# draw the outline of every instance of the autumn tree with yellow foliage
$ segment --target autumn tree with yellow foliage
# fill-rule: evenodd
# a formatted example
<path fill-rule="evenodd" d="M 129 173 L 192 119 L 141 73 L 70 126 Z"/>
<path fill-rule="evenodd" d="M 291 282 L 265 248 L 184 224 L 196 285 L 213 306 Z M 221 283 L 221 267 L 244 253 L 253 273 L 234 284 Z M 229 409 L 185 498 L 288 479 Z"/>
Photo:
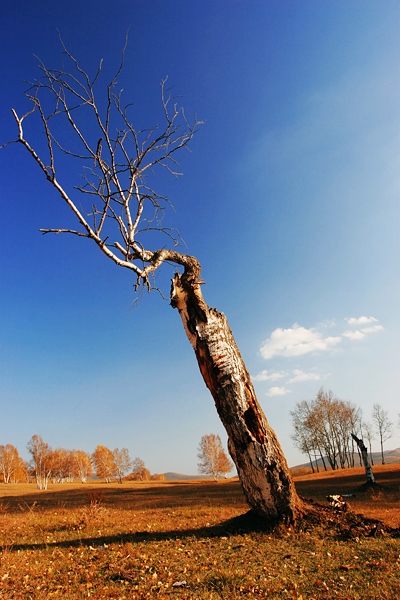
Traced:
<path fill-rule="evenodd" d="M 223 448 L 220 436 L 215 434 L 210 434 L 206 435 L 203 435 L 200 442 L 197 455 L 199 459 L 198 468 L 200 473 L 207 475 L 211 475 L 216 482 L 220 476 L 228 473 L 232 470 L 233 466 L 226 453 Z"/>

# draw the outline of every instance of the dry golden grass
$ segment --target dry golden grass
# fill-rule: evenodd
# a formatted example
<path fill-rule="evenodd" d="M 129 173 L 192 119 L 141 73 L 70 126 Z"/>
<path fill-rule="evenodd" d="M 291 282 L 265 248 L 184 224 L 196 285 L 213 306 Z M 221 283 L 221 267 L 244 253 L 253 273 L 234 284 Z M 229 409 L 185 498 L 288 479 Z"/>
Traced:
<path fill-rule="evenodd" d="M 400 597 L 400 539 L 388 536 L 346 539 L 340 532 L 319 526 L 269 532 L 251 521 L 238 518 L 247 511 L 238 481 L 196 482 L 103 484 L 99 483 L 54 485 L 46 492 L 38 492 L 33 485 L 2 485 L 0 489 L 0 598 L 20 600 L 51 598 L 78 599 L 91 597 L 99 600 L 157 598 L 197 599 L 280 598 L 309 600 L 322 598 L 395 600 Z M 299 478 L 296 482 L 300 494 L 322 502 L 329 493 L 356 493 L 350 500 L 352 508 L 369 516 L 380 517 L 393 527 L 399 527 L 400 466 L 390 465 L 386 469 L 376 468 L 378 482 L 382 485 L 373 496 L 362 491 L 363 475 L 355 471 Z"/>
<path fill-rule="evenodd" d="M 390 526 L 396 528 L 400 528 L 400 464 L 390 464 L 388 465 L 375 465 L 373 469 L 377 484 L 376 489 L 365 488 L 364 484 L 366 480 L 364 468 L 360 467 L 345 470 L 321 472 L 313 475 L 295 477 L 296 487 L 300 495 L 313 498 L 317 502 L 324 502 L 327 494 L 353 494 L 353 496 L 347 499 L 353 511 L 364 515 L 370 518 L 380 519 Z"/>

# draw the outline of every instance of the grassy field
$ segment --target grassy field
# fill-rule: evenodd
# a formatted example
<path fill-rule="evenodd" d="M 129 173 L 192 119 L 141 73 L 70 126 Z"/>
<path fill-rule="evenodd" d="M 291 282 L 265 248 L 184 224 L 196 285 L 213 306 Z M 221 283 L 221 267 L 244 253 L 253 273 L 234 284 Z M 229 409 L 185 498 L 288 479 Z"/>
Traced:
<path fill-rule="evenodd" d="M 387 534 L 368 537 L 358 533 L 357 527 L 343 529 L 328 518 L 320 524 L 305 523 L 298 529 L 275 531 L 265 530 L 252 520 L 243 516 L 247 511 L 239 483 L 233 479 L 216 484 L 208 481 L 105 484 L 101 483 L 52 485 L 48 491 L 37 492 L 34 485 L 0 485 L 0 598 L 17 599 L 61 598 L 130 599 L 152 598 L 201 599 L 273 598 L 313 600 L 318 598 L 397 600 L 400 596 L 400 538 Z M 380 488 L 370 493 L 361 488 L 365 478 L 361 469 L 324 473 L 296 478 L 296 485 L 301 496 L 326 504 L 325 495 L 333 493 L 357 494 L 349 499 L 352 511 L 382 521 L 392 528 L 400 528 L 400 464 L 374 468 Z"/>

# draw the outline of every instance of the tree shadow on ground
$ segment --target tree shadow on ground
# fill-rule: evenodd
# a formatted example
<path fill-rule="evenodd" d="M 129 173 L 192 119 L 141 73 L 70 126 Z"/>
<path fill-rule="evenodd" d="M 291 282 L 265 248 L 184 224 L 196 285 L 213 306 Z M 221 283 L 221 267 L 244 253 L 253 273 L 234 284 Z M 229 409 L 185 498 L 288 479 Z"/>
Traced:
<path fill-rule="evenodd" d="M 83 484 L 79 486 L 67 484 L 59 485 L 56 490 L 51 488 L 46 491 L 0 496 L 0 503 L 7 505 L 7 512 L 20 513 L 21 507 L 28 508 L 34 505 L 36 510 L 47 510 L 62 507 L 70 509 L 81 508 L 89 504 L 91 496 L 97 494 L 108 507 L 130 510 L 188 507 L 199 507 L 199 505 L 207 505 L 245 508 L 246 504 L 240 483 L 237 478 L 217 483 L 210 481 L 186 481 L 159 483 L 146 483 L 126 486 L 126 484 L 119 486 L 98 482 L 94 484 Z M 312 498 L 317 502 L 323 502 L 328 494 L 350 495 L 370 491 L 365 486 L 365 474 L 349 475 L 344 472 L 342 477 L 338 476 L 338 472 L 328 472 L 325 477 L 295 479 L 296 491 L 303 497 Z M 384 490 L 398 498 L 399 490 L 399 470 L 376 474 L 376 481 Z"/>
<path fill-rule="evenodd" d="M 26 550 L 38 550 L 60 548 L 84 547 L 99 548 L 114 544 L 122 544 L 129 543 L 133 544 L 157 542 L 181 539 L 211 539 L 255 533 L 266 533 L 279 536 L 288 531 L 287 526 L 270 521 L 264 520 L 250 510 L 243 514 L 225 521 L 217 525 L 183 530 L 158 531 L 140 531 L 107 536 L 102 535 L 48 543 L 31 543 L 0 547 L 0 551 L 6 550 L 15 552 Z M 400 528 L 393 528 L 389 527 L 379 520 L 366 518 L 362 515 L 349 512 L 341 512 L 328 507 L 315 504 L 310 507 L 306 515 L 294 526 L 290 527 L 291 533 L 303 533 L 308 532 L 338 540 L 357 540 L 364 537 L 373 537 L 384 536 L 396 538 L 400 537 Z"/>
<path fill-rule="evenodd" d="M 102 484 L 69 488 L 67 483 L 63 489 L 44 491 L 18 495 L 9 495 L 0 497 L 0 502 L 7 503 L 7 512 L 14 513 L 19 513 L 22 507 L 28 508 L 34 505 L 36 510 L 45 510 L 56 509 L 61 506 L 72 510 L 87 506 L 92 497 L 98 497 L 106 507 L 130 510 L 139 510 L 165 508 L 192 507 L 198 507 L 199 504 L 224 506 L 228 507 L 245 504 L 243 493 L 238 480 L 217 483 L 204 481 L 200 482 L 183 482 L 160 485 L 154 484 L 146 484 L 127 487 Z"/>

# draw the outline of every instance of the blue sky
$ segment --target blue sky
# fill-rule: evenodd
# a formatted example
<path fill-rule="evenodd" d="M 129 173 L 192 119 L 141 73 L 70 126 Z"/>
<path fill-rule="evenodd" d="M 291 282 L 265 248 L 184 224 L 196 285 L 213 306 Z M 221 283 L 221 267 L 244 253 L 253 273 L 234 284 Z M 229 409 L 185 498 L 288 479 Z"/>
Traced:
<path fill-rule="evenodd" d="M 37 76 L 37 55 L 50 67 L 59 67 L 62 57 L 56 29 L 87 71 L 94 72 L 101 57 L 107 73 L 115 70 L 128 27 L 129 41 L 121 84 L 138 120 L 151 126 L 157 122 L 160 106 L 159 85 L 166 75 L 190 117 L 195 113 L 204 123 L 181 162 L 186 176 L 177 180 L 159 180 L 176 209 L 166 216 L 168 224 L 179 229 L 189 252 L 201 260 L 205 300 L 226 314 L 253 380 L 261 403 L 291 465 L 305 460 L 292 445 L 290 412 L 299 400 L 313 398 L 321 385 L 361 407 L 367 420 L 375 402 L 381 403 L 395 423 L 399 412 L 399 245 L 400 4 L 389 0 L 313 1 L 132 0 L 28 3 L 17 0 L 3 4 L 1 11 L 1 143 L 17 135 L 10 110 L 26 111 L 25 82 Z M 2 225 L 0 265 L 2 288 L 0 299 L 0 443 L 13 443 L 27 459 L 26 442 L 37 432 L 52 446 L 93 451 L 97 444 L 128 448 L 132 457 L 140 456 L 151 471 L 197 472 L 197 447 L 203 433 L 217 433 L 226 438 L 177 314 L 156 292 L 145 296 L 136 307 L 132 275 L 114 266 L 87 241 L 69 236 L 41 236 L 39 227 L 64 227 L 73 222 L 66 208 L 23 148 L 15 145 L 1 151 L 2 176 L 0 185 Z M 164 268 L 159 283 L 168 294 L 171 271 Z M 400 446 L 400 429 L 386 446 Z"/>

